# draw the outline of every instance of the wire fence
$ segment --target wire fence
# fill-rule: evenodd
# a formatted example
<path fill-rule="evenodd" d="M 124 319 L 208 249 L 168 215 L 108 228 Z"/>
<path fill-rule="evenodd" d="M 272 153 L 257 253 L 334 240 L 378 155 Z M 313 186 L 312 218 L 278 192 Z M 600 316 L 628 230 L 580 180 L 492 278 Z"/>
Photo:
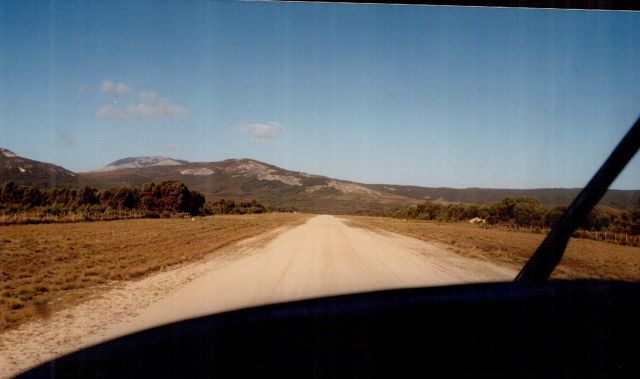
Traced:
<path fill-rule="evenodd" d="M 625 232 L 599 231 L 591 231 L 582 229 L 578 229 L 573 234 L 573 238 L 578 238 L 594 240 L 629 246 L 640 247 L 640 235 L 631 235 Z M 544 227 L 537 227 L 523 226 L 508 224 L 497 224 L 493 225 L 487 224 L 480 224 L 480 227 L 490 229 L 497 229 L 510 231 L 531 232 L 529 233 L 547 234 L 550 230 L 550 228 Z"/>
<path fill-rule="evenodd" d="M 613 243 L 624 245 L 635 246 L 640 246 L 640 236 L 636 235 L 630 235 L 627 233 L 620 233 L 605 231 L 595 231 L 579 230 L 574 233 L 574 237 L 590 239 L 603 241 Z"/>
<path fill-rule="evenodd" d="M 192 214 L 185 212 L 174 212 L 152 213 L 134 210 L 111 210 L 104 212 L 92 212 L 88 211 L 78 212 L 74 212 L 70 211 L 58 213 L 36 212 L 29 212 L 25 211 L 12 213 L 1 212 L 0 216 L 0 225 L 28 224 L 51 223 L 63 223 L 87 221 L 105 221 L 125 219 L 146 218 L 191 218 Z"/>

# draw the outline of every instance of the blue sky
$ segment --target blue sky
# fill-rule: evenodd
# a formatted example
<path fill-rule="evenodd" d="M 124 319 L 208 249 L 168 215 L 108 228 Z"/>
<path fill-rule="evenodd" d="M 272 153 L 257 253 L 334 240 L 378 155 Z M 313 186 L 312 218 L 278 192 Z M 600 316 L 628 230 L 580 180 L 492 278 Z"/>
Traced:
<path fill-rule="evenodd" d="M 196 162 L 249 157 L 290 169 L 363 182 L 458 187 L 525 188 L 583 186 L 640 113 L 640 13 L 372 5 L 241 3 L 201 1 L 159 2 L 32 2 L 0 1 L 0 145 L 26 157 L 55 163 L 76 171 L 89 171 L 126 156 L 163 155 Z M 636 157 L 613 186 L 617 188 L 640 188 L 640 157 Z"/>

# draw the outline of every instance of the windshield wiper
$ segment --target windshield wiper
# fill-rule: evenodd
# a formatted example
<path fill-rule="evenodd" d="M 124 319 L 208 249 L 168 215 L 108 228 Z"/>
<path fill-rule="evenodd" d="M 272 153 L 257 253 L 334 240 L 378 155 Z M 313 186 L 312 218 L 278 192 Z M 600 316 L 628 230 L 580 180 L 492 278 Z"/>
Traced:
<path fill-rule="evenodd" d="M 546 281 L 560 262 L 569 239 L 573 233 L 588 214 L 604 195 L 610 185 L 633 157 L 640 147 L 640 117 L 623 138 L 608 158 L 564 213 L 558 223 L 548 234 L 544 240 L 516 277 L 515 281 L 526 282 Z"/>

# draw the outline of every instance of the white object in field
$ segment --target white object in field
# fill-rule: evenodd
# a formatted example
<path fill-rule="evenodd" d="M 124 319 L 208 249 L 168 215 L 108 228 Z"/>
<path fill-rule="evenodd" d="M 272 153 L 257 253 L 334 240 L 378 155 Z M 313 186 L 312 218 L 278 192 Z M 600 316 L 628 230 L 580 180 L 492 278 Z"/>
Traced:
<path fill-rule="evenodd" d="M 485 224 L 486 222 L 486 220 L 478 217 L 472 218 L 474 219 L 469 220 L 470 223 L 475 224 Z"/>

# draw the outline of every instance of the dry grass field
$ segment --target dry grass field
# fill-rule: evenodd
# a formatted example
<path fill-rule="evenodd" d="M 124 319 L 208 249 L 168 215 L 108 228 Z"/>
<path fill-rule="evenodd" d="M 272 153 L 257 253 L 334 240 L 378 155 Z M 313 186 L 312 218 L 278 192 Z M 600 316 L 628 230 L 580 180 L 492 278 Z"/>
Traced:
<path fill-rule="evenodd" d="M 544 238 L 543 234 L 490 229 L 484 229 L 477 226 L 464 223 L 440 224 L 432 222 L 412 220 L 405 221 L 391 218 L 356 216 L 347 216 L 353 225 L 369 228 L 376 228 L 398 233 L 431 242 L 440 243 L 451 251 L 466 256 L 494 262 L 517 269 L 521 268 Z M 553 274 L 552 278 L 561 279 L 594 278 L 633 281 L 640 281 L 640 248 L 619 245 L 598 241 L 582 239 L 571 239 L 562 261 Z"/>
<path fill-rule="evenodd" d="M 309 217 L 301 214 L 273 213 L 257 215 L 229 216 L 217 216 L 195 219 L 138 219 L 103 222 L 88 222 L 64 224 L 18 225 L 0 227 L 0 331 L 37 316 L 46 316 L 51 312 L 85 300 L 115 282 L 139 278 L 167 267 L 200 258 L 230 243 L 282 226 L 300 223 Z"/>

